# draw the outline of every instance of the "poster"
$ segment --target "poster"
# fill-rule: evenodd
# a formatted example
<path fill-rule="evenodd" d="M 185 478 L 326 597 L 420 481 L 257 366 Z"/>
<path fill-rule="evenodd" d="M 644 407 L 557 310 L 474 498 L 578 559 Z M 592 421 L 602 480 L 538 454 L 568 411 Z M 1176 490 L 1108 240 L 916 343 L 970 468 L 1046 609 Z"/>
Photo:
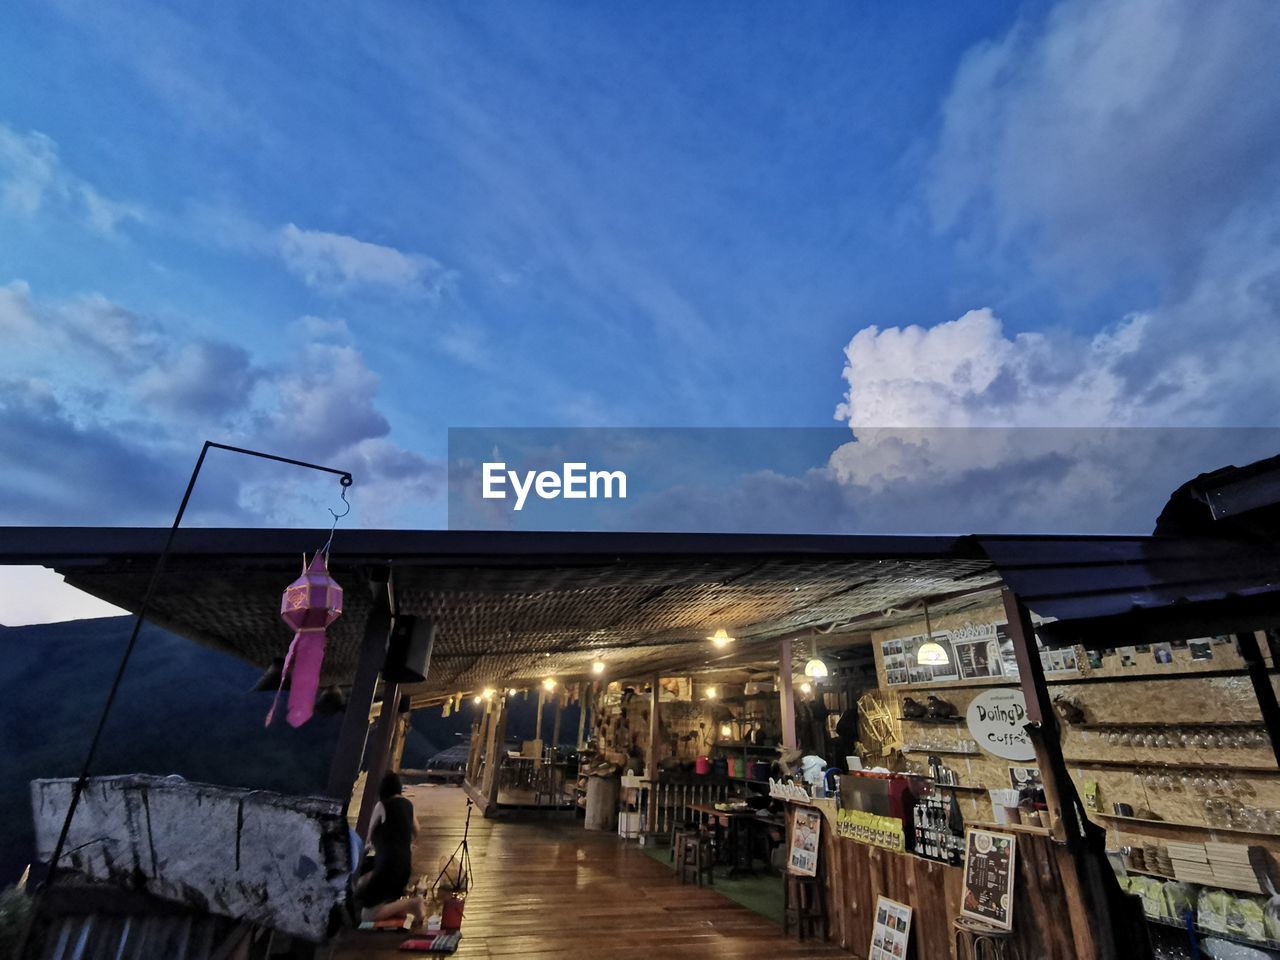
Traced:
<path fill-rule="evenodd" d="M 966 831 L 964 875 L 964 887 L 961 906 L 961 914 L 1007 930 L 1012 928 L 1016 845 L 1014 836 L 970 827 Z"/>
<path fill-rule="evenodd" d="M 910 934 L 912 910 L 909 906 L 878 895 L 871 941 L 868 954 L 869 960 L 901 960 L 906 957 Z"/>
<path fill-rule="evenodd" d="M 794 811 L 788 869 L 795 874 L 807 876 L 816 876 L 818 863 L 820 834 L 822 818 L 820 812 L 813 809 L 797 807 Z"/>
<path fill-rule="evenodd" d="M 950 640 L 955 653 L 958 671 L 961 678 L 970 679 L 1000 677 L 1005 675 L 1005 670 L 1002 643 L 1008 645 L 1009 654 L 1012 658 L 1012 646 L 1007 636 L 1000 630 L 1001 625 L 994 623 L 981 624 L 967 624 L 950 632 Z"/>

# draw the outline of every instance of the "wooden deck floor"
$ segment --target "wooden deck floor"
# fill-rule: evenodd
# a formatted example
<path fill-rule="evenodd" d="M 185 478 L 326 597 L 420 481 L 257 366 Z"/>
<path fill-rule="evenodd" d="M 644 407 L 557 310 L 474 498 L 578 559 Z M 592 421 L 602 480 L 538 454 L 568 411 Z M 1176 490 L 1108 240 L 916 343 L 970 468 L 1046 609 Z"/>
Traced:
<path fill-rule="evenodd" d="M 613 835 L 585 831 L 574 816 L 530 813 L 487 821 L 474 814 L 469 835 L 475 882 L 467 901 L 462 941 L 457 956 L 463 960 L 516 957 L 543 960 L 589 957 L 593 960 L 731 960 L 741 958 L 849 957 L 837 947 L 784 937 L 779 926 L 707 888 L 680 885 L 672 871 Z M 419 872 L 435 876 L 440 858 L 452 852 L 462 837 L 466 797 L 460 789 L 443 786 L 415 786 L 405 790 L 415 804 L 420 830 L 415 862 Z M 408 956 L 395 950 L 404 934 L 346 933 L 332 953 L 333 960 L 391 960 Z"/>

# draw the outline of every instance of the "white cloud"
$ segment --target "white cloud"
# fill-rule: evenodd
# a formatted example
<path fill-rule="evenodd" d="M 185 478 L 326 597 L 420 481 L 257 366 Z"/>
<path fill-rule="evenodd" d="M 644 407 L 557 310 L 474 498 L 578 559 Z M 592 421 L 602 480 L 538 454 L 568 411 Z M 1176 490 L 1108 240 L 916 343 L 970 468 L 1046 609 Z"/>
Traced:
<path fill-rule="evenodd" d="M 1280 44 L 1280 6 L 1266 0 L 1242 0 L 1233 4 L 1187 3 L 1176 0 L 1069 0 L 1054 7 L 1040 23 L 1022 22 L 1000 41 L 978 45 L 964 57 L 943 107 L 943 126 L 928 190 L 938 225 L 990 235 L 1075 283 L 1115 279 L 1136 264 L 1151 266 L 1168 279 L 1199 258 L 1203 233 L 1221 228 L 1244 203 L 1275 202 L 1275 178 L 1280 169 L 1280 71 L 1275 70 L 1275 51 Z"/>
<path fill-rule="evenodd" d="M 279 231 L 279 250 L 287 269 L 309 286 L 323 293 L 340 295 L 362 288 L 378 288 L 404 296 L 437 298 L 451 281 L 452 275 L 433 259 L 420 254 L 406 253 L 391 247 L 368 242 L 340 234 L 302 229 L 291 223 Z"/>
<path fill-rule="evenodd" d="M 137 205 L 109 199 L 62 164 L 55 142 L 43 133 L 34 132 L 24 135 L 0 123 L 0 209 L 29 218 L 50 210 L 80 221 L 101 234 L 112 235 L 126 222 L 141 222 L 144 218 L 142 209 Z"/>

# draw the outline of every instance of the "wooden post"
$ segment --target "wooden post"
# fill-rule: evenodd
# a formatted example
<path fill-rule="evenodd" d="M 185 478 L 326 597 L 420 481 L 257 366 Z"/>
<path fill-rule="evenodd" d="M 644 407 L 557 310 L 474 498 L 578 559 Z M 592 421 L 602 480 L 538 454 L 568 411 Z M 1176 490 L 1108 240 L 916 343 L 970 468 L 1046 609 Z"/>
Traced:
<path fill-rule="evenodd" d="M 1249 674 L 1273 751 L 1280 766 L 1280 709 L 1267 667 L 1259 647 L 1256 635 L 1250 631 L 1236 634 L 1237 646 Z"/>
<path fill-rule="evenodd" d="M 361 767 L 369 725 L 369 718 L 380 671 L 384 663 L 392 622 L 392 607 L 393 585 L 389 569 L 384 567 L 372 572 L 369 585 L 372 592 L 372 604 L 368 614 L 356 670 L 333 756 L 325 795 L 344 801 L 349 801 Z"/>
<path fill-rule="evenodd" d="M 555 703 L 552 739 L 552 748 L 558 748 L 560 742 L 561 726 L 561 716 L 563 697 L 562 695 L 556 698 Z"/>
<path fill-rule="evenodd" d="M 366 836 L 373 810 L 379 799 L 379 791 L 382 779 L 387 770 L 395 730 L 398 725 L 399 685 L 395 683 L 384 683 L 382 705 L 370 739 L 366 778 L 357 823 L 357 832 L 362 838 Z"/>
<path fill-rule="evenodd" d="M 408 733 L 411 727 L 411 710 L 405 710 L 399 713 L 393 738 L 388 768 L 399 773 L 402 767 L 404 749 Z"/>
<path fill-rule="evenodd" d="M 797 744 L 795 703 L 792 679 L 792 640 L 788 638 L 780 641 L 780 665 L 779 684 L 781 721 L 783 748 L 795 751 Z"/>
<path fill-rule="evenodd" d="M 488 709 L 486 704 L 486 709 L 473 725 L 466 777 L 466 782 L 475 785 L 480 772 L 481 753 L 487 732 L 488 716 Z"/>
<path fill-rule="evenodd" d="M 1020 683 L 1026 704 L 1028 721 L 1035 725 L 1028 731 L 1034 744 L 1049 816 L 1049 824 L 1055 838 L 1074 846 L 1084 833 L 1073 805 L 1064 805 L 1060 797 L 1062 786 L 1070 782 L 1061 750 L 1060 731 L 1044 677 L 1043 668 L 1029 612 L 1014 593 L 1006 587 L 1002 592 L 1008 628 L 1019 670 Z"/>
<path fill-rule="evenodd" d="M 579 717 L 576 744 L 576 749 L 580 751 L 585 747 L 585 738 L 584 740 L 586 715 L 587 709 L 586 698 L 580 694 L 578 699 L 579 713 Z"/>
<path fill-rule="evenodd" d="M 538 697 L 537 712 L 535 724 L 535 740 L 540 741 L 542 737 L 542 733 L 543 713 L 545 701 L 545 690 L 540 687 Z"/>
<path fill-rule="evenodd" d="M 492 812 L 496 812 L 496 800 L 501 777 L 501 766 L 505 751 L 505 741 L 507 721 L 506 697 L 496 694 L 492 711 L 494 715 L 486 741 L 484 769 L 481 790 L 486 799 L 485 816 L 490 816 Z"/>
<path fill-rule="evenodd" d="M 1144 919 L 1135 905 L 1137 899 L 1123 895 L 1105 853 L 1106 832 L 1088 819 L 1065 764 L 1057 719 L 1044 677 L 1030 612 L 1012 590 L 1005 586 L 1002 595 L 1010 637 L 1014 647 L 1029 721 L 1028 733 L 1035 746 L 1054 836 L 1059 842 L 1065 841 L 1069 860 L 1075 871 L 1063 873 L 1065 900 L 1078 955 L 1114 960 L 1124 956 L 1141 956 L 1148 937 Z"/>
<path fill-rule="evenodd" d="M 649 725 L 649 738 L 647 755 L 648 767 L 648 801 L 646 809 L 646 833 L 651 836 L 657 833 L 658 825 L 658 782 L 659 778 L 658 759 L 658 752 L 660 740 L 660 703 L 661 681 L 660 675 L 655 674 L 652 679 Z"/>

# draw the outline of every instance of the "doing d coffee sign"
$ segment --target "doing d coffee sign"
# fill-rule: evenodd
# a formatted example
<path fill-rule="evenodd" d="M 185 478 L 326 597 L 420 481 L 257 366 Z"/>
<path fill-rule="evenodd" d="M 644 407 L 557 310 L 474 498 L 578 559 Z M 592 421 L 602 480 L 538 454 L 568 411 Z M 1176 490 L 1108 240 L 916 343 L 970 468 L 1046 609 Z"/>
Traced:
<path fill-rule="evenodd" d="M 1027 715 L 1025 700 L 1020 690 L 1003 688 L 986 691 L 975 698 L 968 707 L 966 718 L 970 734 L 980 747 L 990 753 L 1009 760 L 1026 761 L 1035 759 L 1035 749 L 1025 730 Z"/>

